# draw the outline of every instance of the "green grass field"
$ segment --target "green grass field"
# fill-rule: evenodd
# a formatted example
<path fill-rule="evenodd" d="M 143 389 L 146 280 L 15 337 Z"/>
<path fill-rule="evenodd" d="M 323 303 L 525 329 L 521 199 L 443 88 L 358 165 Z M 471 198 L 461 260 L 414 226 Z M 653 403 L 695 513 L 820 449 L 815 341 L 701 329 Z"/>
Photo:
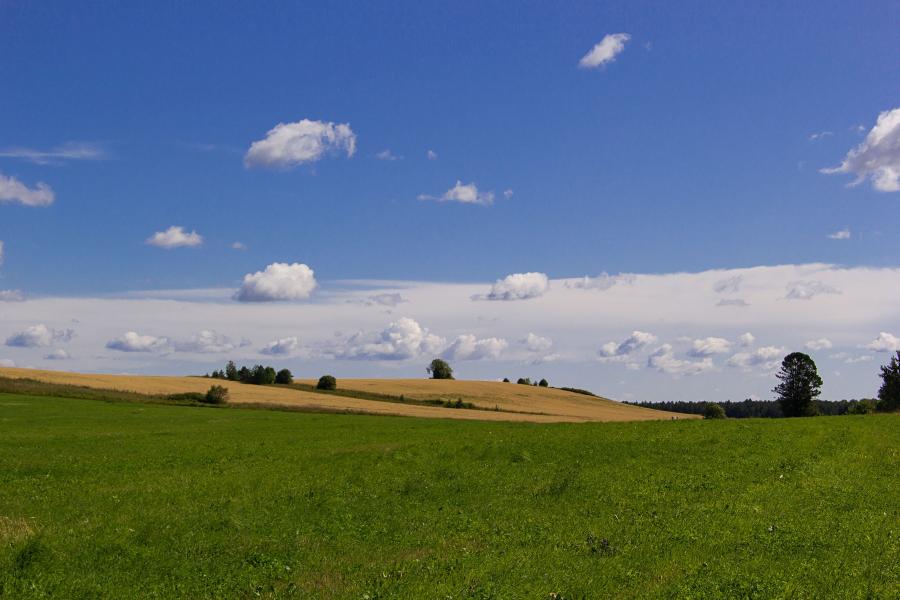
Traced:
<path fill-rule="evenodd" d="M 0 596 L 13 598 L 262 597 L 361 598 L 604 598 L 616 597 L 895 598 L 900 594 L 900 416 L 889 415 L 782 420 L 700 421 L 545 425 L 437 420 L 160 405 L 0 394 Z"/>

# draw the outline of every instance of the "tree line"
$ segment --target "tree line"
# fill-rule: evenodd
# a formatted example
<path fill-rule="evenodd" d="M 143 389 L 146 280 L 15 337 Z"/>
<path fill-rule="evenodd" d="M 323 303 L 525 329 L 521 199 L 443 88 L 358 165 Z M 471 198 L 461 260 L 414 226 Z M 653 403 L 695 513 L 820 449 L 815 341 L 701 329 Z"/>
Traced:
<path fill-rule="evenodd" d="M 258 385 L 289 384 L 293 383 L 293 376 L 290 370 L 285 368 L 277 371 L 272 367 L 258 364 L 252 367 L 242 366 L 239 369 L 233 361 L 228 361 L 224 370 L 215 370 L 205 376 L 208 378 L 218 379 Z"/>
<path fill-rule="evenodd" d="M 799 352 L 788 354 L 784 359 L 776 376 L 779 381 L 773 390 L 777 397 L 776 401 L 767 401 L 747 399 L 739 402 L 726 401 L 717 403 L 684 401 L 652 402 L 628 402 L 634 405 L 690 414 L 701 414 L 708 418 L 772 418 L 821 415 L 830 416 L 850 414 L 865 414 L 878 411 L 889 412 L 900 410 L 900 351 L 896 351 L 887 365 L 881 366 L 881 377 L 882 381 L 877 398 L 829 401 L 819 399 L 823 382 L 811 357 Z"/>

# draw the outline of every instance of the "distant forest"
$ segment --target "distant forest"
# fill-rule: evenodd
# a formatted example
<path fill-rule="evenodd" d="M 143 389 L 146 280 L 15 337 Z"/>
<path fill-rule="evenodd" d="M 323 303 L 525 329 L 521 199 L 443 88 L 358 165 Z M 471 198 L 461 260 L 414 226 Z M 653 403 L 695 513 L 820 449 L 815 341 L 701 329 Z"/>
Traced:
<path fill-rule="evenodd" d="M 742 401 L 727 401 L 715 403 L 692 401 L 645 402 L 624 402 L 632 405 L 674 412 L 692 414 L 703 414 L 709 404 L 717 404 L 723 408 L 728 418 L 779 418 L 784 417 L 780 403 L 776 401 L 768 401 L 747 399 Z M 828 416 L 836 416 L 848 414 L 864 414 L 874 411 L 876 400 L 872 399 L 831 401 L 819 400 L 813 401 L 819 415 Z"/>

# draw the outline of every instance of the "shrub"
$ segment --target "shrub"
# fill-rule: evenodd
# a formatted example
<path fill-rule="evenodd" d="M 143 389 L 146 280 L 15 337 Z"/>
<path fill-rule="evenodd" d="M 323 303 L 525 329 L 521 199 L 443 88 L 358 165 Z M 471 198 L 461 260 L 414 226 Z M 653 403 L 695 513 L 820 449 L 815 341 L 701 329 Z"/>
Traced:
<path fill-rule="evenodd" d="M 229 398 L 229 392 L 226 387 L 218 385 L 213 385 L 207 392 L 203 400 L 205 403 L 219 405 L 227 403 Z"/>
<path fill-rule="evenodd" d="M 707 403 L 704 409 L 703 416 L 704 419 L 726 419 L 726 414 L 722 406 L 716 403 Z"/>
<path fill-rule="evenodd" d="M 335 390 L 337 386 L 336 380 L 334 376 L 328 375 L 324 375 L 320 377 L 317 383 L 316 388 L 320 390 Z"/>
<path fill-rule="evenodd" d="M 425 370 L 430 374 L 432 379 L 454 379 L 453 374 L 453 370 L 447 362 L 441 359 L 435 358 Z"/>
<path fill-rule="evenodd" d="M 187 392 L 183 393 L 170 394 L 166 396 L 166 399 L 173 402 L 205 402 L 206 395 L 198 392 Z"/>
<path fill-rule="evenodd" d="M 290 370 L 285 368 L 278 371 L 275 377 L 275 384 L 292 384 L 294 379 Z"/>
<path fill-rule="evenodd" d="M 526 385 L 531 385 L 531 381 L 530 378 L 520 378 L 517 380 L 517 384 Z"/>
<path fill-rule="evenodd" d="M 502 381 L 505 383 L 510 383 L 510 380 L 508 378 L 504 378 Z"/>

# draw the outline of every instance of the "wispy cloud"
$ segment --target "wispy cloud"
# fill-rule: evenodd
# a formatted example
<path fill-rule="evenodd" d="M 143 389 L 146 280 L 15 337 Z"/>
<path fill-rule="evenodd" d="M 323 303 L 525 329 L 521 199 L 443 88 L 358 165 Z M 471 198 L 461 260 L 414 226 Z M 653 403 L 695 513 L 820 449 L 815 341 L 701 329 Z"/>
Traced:
<path fill-rule="evenodd" d="M 822 169 L 821 173 L 828 174 L 851 173 L 856 175 L 856 179 L 850 185 L 857 185 L 867 179 L 871 180 L 873 189 L 883 192 L 900 192 L 900 107 L 879 113 L 875 126 L 871 129 L 863 142 L 849 151 L 840 165 L 836 167 Z"/>
<path fill-rule="evenodd" d="M 69 161 L 104 160 L 109 158 L 109 154 L 106 148 L 100 144 L 87 142 L 68 142 L 47 150 L 39 150 L 23 147 L 11 147 L 0 149 L 0 157 L 23 159 L 36 164 L 55 164 Z"/>
<path fill-rule="evenodd" d="M 9 176 L 5 176 L 0 172 L 0 204 L 5 203 L 17 203 L 31 207 L 38 207 L 49 206 L 54 202 L 55 198 L 54 192 L 50 186 L 42 182 L 38 182 L 34 188 L 29 188 L 15 177 Z"/>

